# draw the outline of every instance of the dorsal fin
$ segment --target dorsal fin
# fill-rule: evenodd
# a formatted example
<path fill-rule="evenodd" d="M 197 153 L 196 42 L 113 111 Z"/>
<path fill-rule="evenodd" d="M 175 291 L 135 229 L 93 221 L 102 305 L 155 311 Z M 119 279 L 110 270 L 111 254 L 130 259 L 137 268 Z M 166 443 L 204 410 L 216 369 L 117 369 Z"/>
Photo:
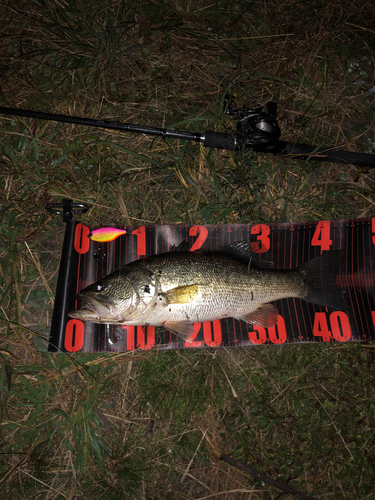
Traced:
<path fill-rule="evenodd" d="M 251 248 L 251 242 L 247 240 L 242 241 L 238 241 L 231 244 L 227 246 L 220 248 L 218 251 L 232 256 L 248 264 L 253 255 Z"/>
<path fill-rule="evenodd" d="M 252 248 L 252 242 L 248 240 L 244 240 L 240 241 L 237 241 L 231 244 L 218 249 L 219 250 L 210 250 L 206 248 L 201 248 L 199 252 L 208 253 L 215 253 L 219 252 L 233 257 L 247 264 L 249 264 L 254 267 L 273 269 L 274 263 L 265 259 L 264 255 L 253 251 Z M 169 252 L 182 252 L 189 251 L 191 247 L 190 243 L 187 241 L 183 241 L 178 245 L 172 244 L 169 249 Z"/>
<path fill-rule="evenodd" d="M 183 241 L 178 245 L 172 244 L 169 249 L 169 252 L 182 252 L 189 251 L 191 246 L 189 242 L 187 241 Z"/>
<path fill-rule="evenodd" d="M 230 255 L 247 264 L 249 264 L 253 267 L 257 267 L 273 269 L 274 263 L 265 259 L 264 255 L 254 252 L 251 247 L 252 243 L 248 240 L 241 240 L 219 249 L 218 252 L 223 253 Z"/>

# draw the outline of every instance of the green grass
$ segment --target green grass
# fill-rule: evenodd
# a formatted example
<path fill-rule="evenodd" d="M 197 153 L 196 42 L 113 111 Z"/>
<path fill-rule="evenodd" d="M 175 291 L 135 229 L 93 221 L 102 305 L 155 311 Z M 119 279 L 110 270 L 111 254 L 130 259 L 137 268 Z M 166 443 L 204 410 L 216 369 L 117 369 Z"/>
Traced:
<path fill-rule="evenodd" d="M 372 500 L 375 490 L 374 345 L 368 344 L 286 346 L 135 353 L 105 356 L 51 354 L 45 353 L 65 224 L 45 211 L 45 204 L 67 198 L 86 203 L 90 209 L 81 219 L 89 224 L 248 223 L 367 217 L 374 214 L 374 171 L 341 165 L 300 162 L 248 152 L 211 151 L 195 144 L 5 116 L 0 118 L 0 446 L 0 490 L 5 499 L 60 499 L 270 499 L 282 498 L 276 489 L 219 461 L 222 453 L 254 466 L 265 474 L 320 499 Z M 235 123 L 222 112 L 224 93 L 236 95 L 236 106 L 263 105 L 269 100 L 277 101 L 283 140 L 311 143 L 374 154 L 374 93 L 368 93 L 373 86 L 374 60 L 373 5 L 359 2 L 259 2 L 216 0 L 61 2 L 27 0 L 14 7 L 8 0 L 0 5 L 1 105 L 199 132 L 235 130 Z"/>

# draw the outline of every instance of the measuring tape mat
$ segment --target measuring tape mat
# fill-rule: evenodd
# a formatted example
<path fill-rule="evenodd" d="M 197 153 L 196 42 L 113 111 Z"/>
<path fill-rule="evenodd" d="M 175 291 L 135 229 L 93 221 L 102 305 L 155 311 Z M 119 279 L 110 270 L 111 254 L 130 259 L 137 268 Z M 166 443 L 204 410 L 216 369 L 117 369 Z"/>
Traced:
<path fill-rule="evenodd" d="M 73 261 L 69 271 L 67 295 L 62 305 L 56 304 L 61 311 L 60 321 L 53 321 L 51 332 L 53 344 L 68 352 L 122 352 L 153 349 L 183 349 L 217 347 L 255 346 L 261 344 L 290 344 L 308 342 L 339 342 L 375 340 L 374 266 L 375 262 L 375 218 L 366 219 L 246 225 L 159 225 L 134 227 L 124 226 L 126 233 L 109 242 L 94 241 L 89 237 L 95 229 L 73 220 L 74 236 L 69 254 L 61 257 Z M 280 314 L 277 323 L 271 328 L 256 326 L 231 318 L 203 323 L 196 323 L 192 343 L 184 342 L 174 334 L 162 327 L 129 326 L 98 324 L 67 317 L 67 312 L 82 305 L 73 297 L 82 289 L 132 261 L 165 252 L 185 241 L 189 243 L 191 251 L 218 250 L 235 242 L 250 240 L 252 253 L 256 258 L 256 265 L 272 264 L 273 269 L 292 269 L 307 261 L 330 251 L 341 250 L 343 263 L 334 281 L 346 292 L 348 307 L 347 311 L 339 311 L 295 298 L 285 299 L 274 302 Z"/>

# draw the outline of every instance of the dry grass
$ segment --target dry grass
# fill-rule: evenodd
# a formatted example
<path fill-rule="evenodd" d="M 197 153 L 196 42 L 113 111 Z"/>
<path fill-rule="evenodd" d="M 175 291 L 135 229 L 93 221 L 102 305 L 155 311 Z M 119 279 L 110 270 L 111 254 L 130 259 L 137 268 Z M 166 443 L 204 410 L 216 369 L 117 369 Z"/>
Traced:
<path fill-rule="evenodd" d="M 164 499 L 281 499 L 278 491 L 218 460 L 224 452 L 291 486 L 322 499 L 371 499 L 374 491 L 374 348 L 370 345 L 260 347 L 234 350 L 123 354 L 114 356 L 50 355 L 44 352 L 64 232 L 63 224 L 44 210 L 45 203 L 68 197 L 91 207 L 83 220 L 91 224 L 244 223 L 371 217 L 374 213 L 374 171 L 340 165 L 304 163 L 246 152 L 209 151 L 198 145 L 53 123 L 0 117 L 0 199 L 0 309 L 1 355 L 0 399 L 1 423 L 0 488 L 6 498 L 65 499 L 123 498 Z M 374 153 L 375 134 L 373 110 L 374 48 L 374 7 L 371 2 L 275 2 L 165 0 L 81 2 L 24 0 L 16 5 L 7 0 L 0 5 L 1 105 L 201 132 L 207 129 L 233 131 L 236 124 L 221 112 L 224 93 L 235 94 L 237 106 L 277 101 L 283 140 L 338 146 L 353 151 Z"/>

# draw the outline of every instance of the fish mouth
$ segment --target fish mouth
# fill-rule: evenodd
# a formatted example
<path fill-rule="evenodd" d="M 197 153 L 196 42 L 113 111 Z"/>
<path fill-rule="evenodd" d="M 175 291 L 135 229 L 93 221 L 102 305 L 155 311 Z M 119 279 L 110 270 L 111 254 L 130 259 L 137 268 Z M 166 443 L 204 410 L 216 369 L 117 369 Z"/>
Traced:
<path fill-rule="evenodd" d="M 113 304 L 110 300 L 103 297 L 99 299 L 82 293 L 77 293 L 75 298 L 83 302 L 83 306 L 79 309 L 73 310 L 68 312 L 68 316 L 77 319 L 100 322 L 108 322 L 112 320 L 113 308 Z"/>
<path fill-rule="evenodd" d="M 112 301 L 103 296 L 99 297 L 95 297 L 87 294 L 85 293 L 80 292 L 75 295 L 76 300 L 81 300 L 81 301 L 86 304 L 106 304 L 110 307 L 112 305 Z"/>

